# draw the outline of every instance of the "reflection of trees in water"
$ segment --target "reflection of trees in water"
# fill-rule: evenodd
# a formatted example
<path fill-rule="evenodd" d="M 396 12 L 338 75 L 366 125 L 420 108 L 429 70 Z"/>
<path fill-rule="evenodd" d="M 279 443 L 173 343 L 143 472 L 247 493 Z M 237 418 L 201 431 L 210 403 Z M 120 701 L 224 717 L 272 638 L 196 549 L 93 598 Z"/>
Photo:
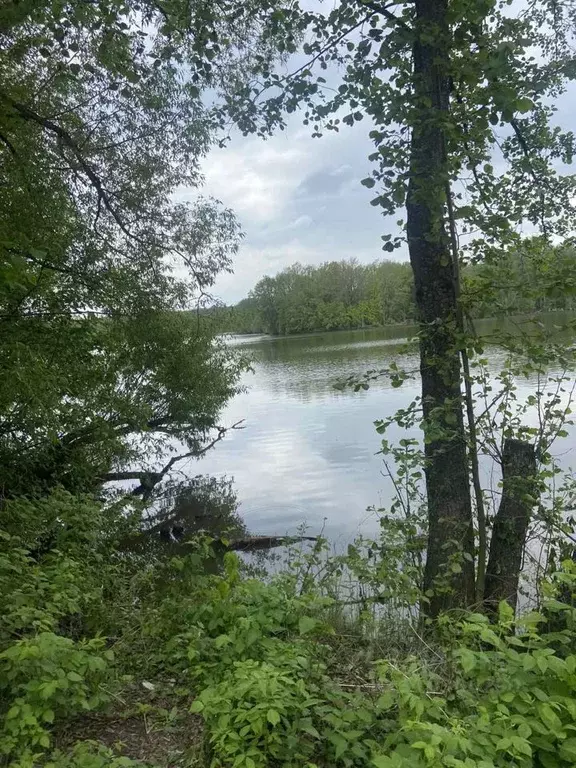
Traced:
<path fill-rule="evenodd" d="M 232 481 L 225 477 L 199 475 L 182 481 L 170 480 L 156 490 L 153 503 L 142 521 L 141 531 L 123 541 L 123 548 L 129 551 L 157 555 L 189 553 L 198 535 L 205 534 L 211 538 L 210 553 L 205 552 L 204 565 L 208 571 L 219 570 L 225 551 L 235 551 L 258 556 L 251 564 L 252 570 L 262 566 L 269 550 L 298 541 L 316 541 L 316 537 L 250 536 L 247 527 L 238 512 L 238 500 Z"/>
<path fill-rule="evenodd" d="M 333 386 L 351 376 L 357 377 L 370 370 L 388 369 L 391 360 L 407 372 L 418 374 L 419 364 L 417 341 L 413 336 L 414 328 L 405 325 L 349 331 L 338 331 L 287 337 L 259 337 L 257 341 L 242 343 L 242 347 L 255 362 L 256 378 L 246 375 L 245 383 L 250 387 L 255 386 L 277 396 L 285 396 L 305 402 L 320 398 L 341 396 Z M 491 370 L 496 373 L 505 366 L 510 353 L 511 341 L 519 348 L 521 339 L 528 340 L 546 328 L 552 340 L 558 341 L 562 338 L 559 329 L 573 317 L 573 313 L 555 312 L 547 313 L 479 319 L 475 323 L 476 332 L 483 338 Z M 390 383 L 389 376 L 371 381 L 371 388 L 397 392 Z M 417 382 L 409 382 L 401 389 L 410 398 L 418 391 Z M 567 345 L 572 343 L 573 333 L 565 330 Z"/>
<path fill-rule="evenodd" d="M 145 531 L 148 535 L 155 533 L 165 540 L 172 538 L 179 540 L 203 532 L 215 538 L 246 536 L 248 531 L 238 512 L 238 499 L 231 480 L 225 477 L 199 476 L 182 480 L 170 480 L 163 485 L 156 497 L 152 512 L 145 520 Z"/>
<path fill-rule="evenodd" d="M 139 533 L 131 536 L 123 542 L 123 549 L 135 552 L 157 554 L 168 551 L 175 553 L 183 553 L 187 551 L 185 541 L 203 532 L 216 540 L 246 537 L 248 531 L 238 512 L 238 499 L 230 478 L 199 475 L 181 480 L 170 479 L 156 487 L 149 507 L 145 511 Z"/>

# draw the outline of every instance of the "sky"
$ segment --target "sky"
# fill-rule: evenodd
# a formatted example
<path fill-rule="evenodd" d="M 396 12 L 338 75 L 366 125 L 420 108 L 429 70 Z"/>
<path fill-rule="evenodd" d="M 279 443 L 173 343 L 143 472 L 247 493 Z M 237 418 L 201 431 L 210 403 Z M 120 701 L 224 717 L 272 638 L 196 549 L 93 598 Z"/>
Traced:
<path fill-rule="evenodd" d="M 360 180 L 368 175 L 371 165 L 367 158 L 373 146 L 368 137 L 367 123 L 359 123 L 352 128 L 344 126 L 340 133 L 328 133 L 319 139 L 311 138 L 311 128 L 302 126 L 296 115 L 285 130 L 266 140 L 238 135 L 225 148 L 212 151 L 205 161 L 203 169 L 206 180 L 202 193 L 214 196 L 236 213 L 246 236 L 234 261 L 234 275 L 224 274 L 218 280 L 212 293 L 230 305 L 243 298 L 263 275 L 273 275 L 295 262 L 313 264 L 355 257 L 363 263 L 383 257 L 381 236 L 391 229 L 380 211 L 369 204 L 375 193 L 360 185 Z M 407 252 L 398 253 L 392 258 L 407 259 Z"/>
<path fill-rule="evenodd" d="M 264 275 L 273 275 L 295 262 L 312 265 L 354 257 L 364 263 L 384 258 L 403 261 L 409 259 L 406 245 L 390 254 L 382 251 L 382 234 L 399 234 L 396 221 L 402 215 L 384 217 L 380 209 L 369 204 L 378 189 L 368 190 L 359 181 L 369 175 L 371 164 L 367 157 L 374 149 L 368 135 L 371 126 L 367 118 L 351 127 L 342 125 L 339 133 L 326 132 L 321 138 L 311 138 L 312 128 L 301 125 L 302 115 L 291 115 L 286 129 L 265 140 L 253 136 L 245 137 L 237 134 L 225 148 L 213 150 L 204 161 L 203 167 L 206 183 L 201 193 L 213 196 L 235 212 L 246 235 L 234 260 L 234 273 L 220 275 L 211 293 L 227 304 L 234 304 L 245 296 Z M 571 127 L 576 117 L 576 91 L 572 86 L 559 103 L 555 121 L 565 129 Z M 190 190 L 190 199 L 198 193 Z"/>
<path fill-rule="evenodd" d="M 312 138 L 312 126 L 302 126 L 303 113 L 288 116 L 286 129 L 266 140 L 237 134 L 224 149 L 213 149 L 202 166 L 206 182 L 201 194 L 213 196 L 235 212 L 245 234 L 239 253 L 234 257 L 234 273 L 220 275 L 212 291 L 213 295 L 228 304 L 233 304 L 245 297 L 262 276 L 275 274 L 296 262 L 312 265 L 354 257 L 365 264 L 382 258 L 408 260 L 406 247 L 391 253 L 383 253 L 381 235 L 389 233 L 398 234 L 397 217 L 383 217 L 382 210 L 369 205 L 378 192 L 361 186 L 360 180 L 368 176 L 372 165 L 368 159 L 375 146 L 368 136 L 371 126 L 367 118 L 351 127 L 342 125 L 339 133 L 327 132 L 320 138 Z M 279 69 L 290 73 L 309 58 L 298 52 Z M 323 12 L 333 3 L 323 5 L 316 0 L 301 0 L 302 8 Z M 322 72 L 329 80 L 339 81 L 338 72 Z"/>

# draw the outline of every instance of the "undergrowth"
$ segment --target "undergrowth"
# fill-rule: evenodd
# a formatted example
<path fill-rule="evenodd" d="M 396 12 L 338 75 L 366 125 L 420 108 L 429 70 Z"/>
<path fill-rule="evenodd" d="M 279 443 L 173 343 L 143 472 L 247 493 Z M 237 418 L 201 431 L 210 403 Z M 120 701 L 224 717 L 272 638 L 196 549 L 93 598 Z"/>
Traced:
<path fill-rule="evenodd" d="M 57 493 L 41 502 L 6 501 L 0 544 L 0 596 L 3 608 L 0 624 L 0 765 L 16 768 L 112 768 L 145 766 L 222 768 L 425 767 L 495 768 L 501 766 L 560 768 L 576 764 L 576 616 L 565 598 L 574 582 L 570 563 L 558 577 L 564 601 L 554 599 L 554 585 L 548 585 L 550 596 L 541 613 L 529 613 L 517 622 L 506 604 L 501 604 L 499 622 L 491 625 L 481 613 L 444 616 L 431 635 L 408 609 L 393 616 L 383 597 L 368 589 L 380 573 L 382 595 L 394 565 L 372 551 L 362 565 L 362 548 L 352 548 L 346 557 L 323 559 L 320 545 L 291 558 L 285 569 L 266 579 L 253 578 L 235 554 L 225 554 L 218 573 L 207 574 L 202 563 L 213 556 L 208 539 L 195 539 L 177 553 L 166 551 L 138 555 L 117 547 L 138 516 L 118 507 Z M 149 747 L 132 750 L 122 743 L 122 728 L 113 730 L 115 742 L 97 735 L 89 723 L 134 724 L 136 718 Z M 338 583 L 363 573 L 353 600 L 338 597 Z M 163 751 L 154 748 L 154 740 L 171 733 L 183 741 Z M 185 742 L 191 727 L 189 718 L 202 718 L 194 741 Z M 64 738 L 72 730 L 79 738 Z"/>

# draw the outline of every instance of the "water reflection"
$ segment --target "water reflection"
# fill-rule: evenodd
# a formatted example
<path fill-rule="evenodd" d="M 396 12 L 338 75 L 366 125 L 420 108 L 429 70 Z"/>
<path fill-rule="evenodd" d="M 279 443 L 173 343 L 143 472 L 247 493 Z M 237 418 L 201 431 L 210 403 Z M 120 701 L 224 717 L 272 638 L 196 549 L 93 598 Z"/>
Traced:
<path fill-rule="evenodd" d="M 377 515 L 366 512 L 367 506 L 386 506 L 393 493 L 390 481 L 382 473 L 382 459 L 377 454 L 381 443 L 372 423 L 407 405 L 420 391 L 417 377 L 395 390 L 386 378 L 376 382 L 367 392 L 337 391 L 333 386 L 337 380 L 366 370 L 386 368 L 393 359 L 408 370 L 418 371 L 417 347 L 406 342 L 410 327 L 337 332 L 287 338 L 247 337 L 234 339 L 254 360 L 254 372 L 245 376 L 246 392 L 238 395 L 229 405 L 221 420 L 228 424 L 245 418 L 245 429 L 231 434 L 202 461 L 202 472 L 234 478 L 242 515 L 250 531 L 257 534 L 293 534 L 301 523 L 307 523 L 312 533 L 317 533 L 325 525 L 325 533 L 336 542 L 347 542 L 359 532 L 374 533 L 378 528 Z M 535 390 L 536 379 L 518 380 L 518 398 L 525 398 Z M 495 371 L 506 359 L 502 351 L 492 348 L 486 352 Z M 572 435 L 558 446 L 566 464 L 576 439 Z M 490 462 L 484 462 L 483 471 L 486 480 L 496 484 L 498 479 Z M 488 334 L 493 326 L 485 321 L 479 325 L 480 332 Z M 407 433 L 391 430 L 390 437 L 398 439 Z M 522 320 L 510 320 L 510 328 Z"/>

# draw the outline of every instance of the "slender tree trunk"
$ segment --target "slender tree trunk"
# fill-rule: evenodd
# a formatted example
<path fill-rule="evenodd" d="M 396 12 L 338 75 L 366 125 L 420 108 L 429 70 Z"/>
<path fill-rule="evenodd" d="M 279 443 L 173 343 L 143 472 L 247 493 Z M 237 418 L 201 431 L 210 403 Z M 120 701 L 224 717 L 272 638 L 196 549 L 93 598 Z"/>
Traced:
<path fill-rule="evenodd" d="M 500 600 L 506 600 L 516 610 L 520 574 L 527 533 L 535 500 L 535 492 L 536 460 L 534 446 L 519 440 L 507 439 L 504 445 L 502 467 L 503 491 L 500 505 L 494 521 L 487 569 L 484 596 L 488 613 L 496 614 Z"/>
<path fill-rule="evenodd" d="M 424 588 L 433 592 L 426 612 L 432 617 L 446 609 L 471 605 L 474 601 L 474 538 L 468 467 L 460 385 L 460 361 L 456 342 L 457 322 L 457 298 L 451 260 L 450 243 L 445 226 L 446 189 L 448 180 L 445 126 L 449 118 L 449 33 L 447 19 L 448 0 L 416 0 L 416 37 L 413 49 L 415 116 L 412 129 L 411 165 L 407 204 L 407 235 L 415 285 L 415 296 L 420 326 L 420 349 L 426 461 L 425 471 L 428 503 L 429 533 Z"/>

